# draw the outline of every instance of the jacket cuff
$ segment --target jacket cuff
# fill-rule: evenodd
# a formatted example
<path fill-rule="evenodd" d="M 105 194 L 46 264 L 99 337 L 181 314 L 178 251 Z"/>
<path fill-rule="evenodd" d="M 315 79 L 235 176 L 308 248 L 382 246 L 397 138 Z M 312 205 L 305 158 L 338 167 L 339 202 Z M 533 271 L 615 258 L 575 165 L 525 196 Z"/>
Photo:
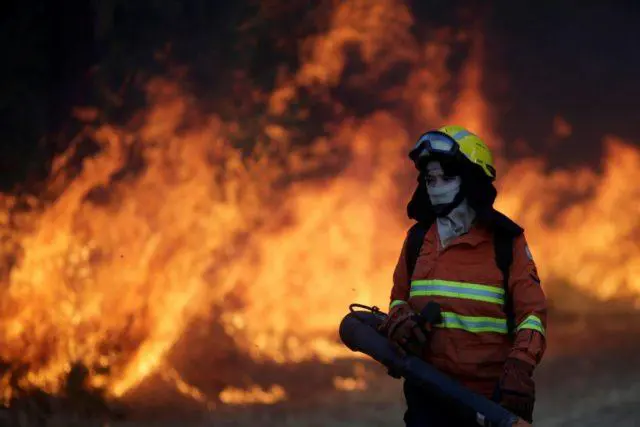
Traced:
<path fill-rule="evenodd" d="M 540 363 L 545 350 L 545 337 L 539 331 L 530 329 L 521 329 L 516 335 L 512 349 L 508 357 L 511 358 L 517 359 L 535 367 Z"/>

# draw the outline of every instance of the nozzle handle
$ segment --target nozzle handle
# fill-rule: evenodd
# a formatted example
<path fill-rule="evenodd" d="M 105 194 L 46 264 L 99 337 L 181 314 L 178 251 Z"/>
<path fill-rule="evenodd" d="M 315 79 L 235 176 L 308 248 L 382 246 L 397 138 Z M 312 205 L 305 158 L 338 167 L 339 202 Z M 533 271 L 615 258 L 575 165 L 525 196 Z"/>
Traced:
<path fill-rule="evenodd" d="M 440 305 L 434 301 L 429 301 L 423 308 L 417 316 L 417 320 L 418 324 L 422 327 L 431 326 L 438 324 L 442 322 L 442 310 Z"/>

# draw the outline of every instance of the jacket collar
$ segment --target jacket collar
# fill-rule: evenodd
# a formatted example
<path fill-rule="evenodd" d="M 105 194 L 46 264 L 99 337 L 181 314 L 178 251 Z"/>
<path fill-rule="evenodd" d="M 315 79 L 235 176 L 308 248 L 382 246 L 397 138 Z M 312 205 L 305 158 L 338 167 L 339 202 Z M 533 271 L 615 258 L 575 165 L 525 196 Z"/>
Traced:
<path fill-rule="evenodd" d="M 455 238 L 448 244 L 447 249 L 454 246 L 461 245 L 468 245 L 475 247 L 483 243 L 492 241 L 492 234 L 490 229 L 485 226 L 475 223 L 474 223 L 467 233 L 461 235 Z M 430 228 L 426 236 L 426 242 L 430 245 L 435 245 L 440 249 L 440 245 L 438 235 L 437 226 L 434 222 Z"/>

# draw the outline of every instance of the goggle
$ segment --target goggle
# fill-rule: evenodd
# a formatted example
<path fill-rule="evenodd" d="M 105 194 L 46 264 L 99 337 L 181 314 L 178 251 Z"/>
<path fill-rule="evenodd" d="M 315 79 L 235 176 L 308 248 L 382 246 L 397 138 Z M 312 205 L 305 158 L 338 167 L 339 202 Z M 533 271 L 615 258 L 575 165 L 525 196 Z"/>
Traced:
<path fill-rule="evenodd" d="M 446 134 L 436 131 L 431 131 L 422 135 L 418 140 L 416 144 L 409 154 L 410 158 L 418 168 L 419 161 L 434 154 L 441 154 L 449 156 L 454 156 L 458 154 L 459 150 L 459 145 L 455 140 Z"/>

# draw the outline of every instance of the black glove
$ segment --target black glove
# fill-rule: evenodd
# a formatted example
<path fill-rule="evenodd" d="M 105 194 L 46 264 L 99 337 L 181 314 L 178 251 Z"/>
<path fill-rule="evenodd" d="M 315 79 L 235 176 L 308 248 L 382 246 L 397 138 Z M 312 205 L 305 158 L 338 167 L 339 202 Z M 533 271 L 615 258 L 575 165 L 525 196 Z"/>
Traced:
<path fill-rule="evenodd" d="M 383 331 L 400 354 L 407 355 L 407 350 L 412 353 L 419 355 L 422 347 L 426 342 L 426 337 L 420 326 L 416 321 L 416 314 L 407 306 L 403 306 L 393 312 L 382 327 Z"/>
<path fill-rule="evenodd" d="M 515 358 L 508 358 L 505 363 L 503 373 L 500 379 L 499 386 L 499 401 L 502 406 L 527 422 L 531 424 L 535 401 L 535 385 L 532 377 L 534 366 L 530 364 Z"/>

